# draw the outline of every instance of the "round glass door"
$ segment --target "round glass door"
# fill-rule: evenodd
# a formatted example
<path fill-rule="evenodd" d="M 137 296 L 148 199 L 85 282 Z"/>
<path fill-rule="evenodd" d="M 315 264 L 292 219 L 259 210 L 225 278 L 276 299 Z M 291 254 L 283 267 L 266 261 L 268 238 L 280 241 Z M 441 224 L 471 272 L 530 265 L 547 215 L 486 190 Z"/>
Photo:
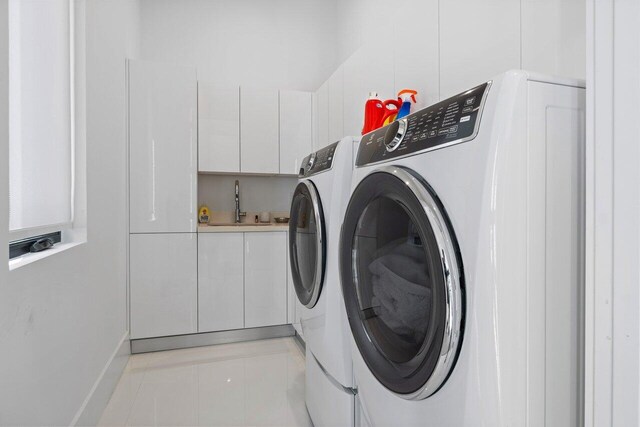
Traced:
<path fill-rule="evenodd" d="M 325 231 L 321 201 L 318 196 L 316 188 L 311 181 L 305 180 L 298 184 L 295 190 L 292 201 L 289 226 L 289 247 L 292 276 L 295 290 L 300 302 L 308 308 L 312 308 L 316 303 L 319 297 L 323 281 L 325 262 Z"/>
<path fill-rule="evenodd" d="M 352 195 L 343 224 L 340 253 L 341 261 L 341 282 L 351 329 L 361 354 L 371 371 L 386 388 L 407 399 L 423 399 L 434 393 L 444 384 L 456 360 L 461 338 L 463 311 L 463 277 L 459 249 L 443 206 L 428 184 L 411 171 L 403 168 L 390 166 L 376 171 L 362 180 Z"/>

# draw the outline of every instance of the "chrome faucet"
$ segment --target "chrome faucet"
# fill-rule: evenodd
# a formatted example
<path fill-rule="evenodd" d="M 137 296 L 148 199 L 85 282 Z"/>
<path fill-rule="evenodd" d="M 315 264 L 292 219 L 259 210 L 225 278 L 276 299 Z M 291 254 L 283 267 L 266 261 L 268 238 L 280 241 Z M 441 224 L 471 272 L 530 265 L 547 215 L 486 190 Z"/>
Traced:
<path fill-rule="evenodd" d="M 235 182 L 235 223 L 241 223 L 240 218 L 246 216 L 246 212 L 241 212 L 240 210 L 239 193 L 239 182 L 237 179 Z"/>

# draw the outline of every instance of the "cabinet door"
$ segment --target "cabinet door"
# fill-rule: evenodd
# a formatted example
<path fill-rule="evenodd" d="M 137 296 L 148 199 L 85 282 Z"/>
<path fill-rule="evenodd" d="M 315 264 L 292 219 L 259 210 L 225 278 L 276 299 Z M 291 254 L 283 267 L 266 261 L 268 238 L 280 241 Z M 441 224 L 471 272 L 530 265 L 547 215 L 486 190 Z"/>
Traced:
<path fill-rule="evenodd" d="M 438 14 L 431 11 L 438 10 L 438 0 L 410 0 L 406 7 L 410 7 L 412 17 L 420 21 L 421 25 L 407 25 L 402 15 L 406 13 L 406 9 L 398 8 L 393 23 L 394 29 L 393 33 L 394 47 L 395 89 L 396 93 L 404 89 L 413 89 L 418 91 L 417 102 L 412 108 L 413 112 L 439 101 L 439 62 L 432 59 L 439 56 L 439 42 Z M 418 51 L 421 55 L 415 55 Z"/>
<path fill-rule="evenodd" d="M 187 334 L 197 332 L 197 233 L 173 233 L 171 234 L 142 234 L 130 236 L 130 274 L 131 316 L 131 339 Z"/>
<path fill-rule="evenodd" d="M 241 160 L 241 171 L 245 173 L 264 173 L 275 174 L 279 173 L 279 93 L 277 89 L 257 89 L 241 87 L 241 134 L 240 138 Z"/>
<path fill-rule="evenodd" d="M 319 146 L 318 139 L 319 135 L 318 134 L 319 130 L 318 103 L 318 91 L 312 93 L 312 152 L 316 152 Z"/>
<path fill-rule="evenodd" d="M 130 229 L 131 233 L 170 232 L 194 232 L 196 228 L 197 135 L 197 83 L 195 69 L 184 67 L 140 61 L 129 61 L 129 120 L 130 142 Z"/>
<path fill-rule="evenodd" d="M 316 141 L 316 146 L 314 147 L 314 151 L 326 146 L 329 144 L 329 95 L 328 82 L 326 82 L 317 90 L 317 131 L 318 133 Z"/>
<path fill-rule="evenodd" d="M 199 172 L 240 172 L 240 94 L 238 86 L 223 87 L 214 83 L 198 81 L 198 136 L 199 158 Z"/>
<path fill-rule="evenodd" d="M 312 152 L 312 98 L 311 93 L 307 92 L 293 91 L 280 91 L 280 174 L 298 174 L 301 164 L 302 159 Z"/>
<path fill-rule="evenodd" d="M 287 308 L 286 245 L 286 232 L 250 232 L 245 234 L 245 328 L 287 324 Z"/>
<path fill-rule="evenodd" d="M 344 135 L 343 116 L 343 104 L 344 100 L 343 85 L 343 68 L 341 65 L 328 80 L 328 114 L 329 130 L 328 134 L 329 144 L 341 140 Z"/>
<path fill-rule="evenodd" d="M 389 36 L 375 43 L 371 42 L 365 44 L 346 60 L 343 67 L 344 91 L 344 134 L 357 136 L 361 134 L 363 126 L 365 104 L 371 91 L 376 91 L 382 100 L 397 98 L 394 86 L 394 61 L 381 61 L 375 66 L 370 66 L 370 58 L 374 58 L 381 52 L 393 52 L 393 41 Z"/>
<path fill-rule="evenodd" d="M 477 1 L 473 0 L 457 0 L 455 1 L 441 1 L 439 17 L 440 27 L 440 98 L 444 99 L 480 84 L 506 70 L 521 68 L 520 58 L 521 54 L 521 3 L 508 0 Z M 499 22 L 501 25 L 477 25 L 481 22 Z M 472 43 L 468 34 L 468 29 L 473 29 Z M 553 50 L 547 50 L 546 54 L 553 58 Z M 544 31 L 548 31 L 545 25 Z"/>
<path fill-rule="evenodd" d="M 243 233 L 200 233 L 198 240 L 198 332 L 204 332 L 239 329 L 244 327 L 244 278 Z"/>
<path fill-rule="evenodd" d="M 586 70 L 585 28 L 586 21 L 584 18 L 586 10 L 585 3 L 580 0 L 559 1 L 555 0 L 525 0 L 521 2 L 522 63 L 521 68 L 530 71 L 534 71 L 548 75 L 569 76 L 576 78 L 584 79 Z"/>

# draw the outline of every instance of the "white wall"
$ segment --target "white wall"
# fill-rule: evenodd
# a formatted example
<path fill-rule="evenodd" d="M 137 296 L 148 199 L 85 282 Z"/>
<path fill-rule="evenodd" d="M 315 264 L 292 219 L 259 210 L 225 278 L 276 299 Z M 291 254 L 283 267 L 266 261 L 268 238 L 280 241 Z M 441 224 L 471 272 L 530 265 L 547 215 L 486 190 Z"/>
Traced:
<path fill-rule="evenodd" d="M 141 55 L 143 59 L 197 66 L 200 77 L 209 80 L 218 80 L 222 84 L 234 84 L 260 86 L 284 89 L 315 90 L 337 67 L 336 0 L 141 0 Z"/>
<path fill-rule="evenodd" d="M 7 0 L 2 0 L 0 4 L 0 123 L 0 256 L 0 287 L 0 425 L 67 425 L 79 419 L 81 423 L 94 421 L 100 410 L 89 400 L 85 413 L 79 412 L 101 373 L 127 333 L 126 298 L 126 236 L 127 228 L 125 117 L 125 57 L 135 54 L 135 39 L 139 7 L 135 0 L 80 0 L 80 10 L 86 8 L 86 118 L 87 205 L 88 243 L 12 271 L 8 271 L 8 231 L 7 78 Z"/>
<path fill-rule="evenodd" d="M 240 190 L 240 207 L 243 212 L 259 212 L 263 211 L 280 212 L 289 211 L 294 190 L 297 184 L 297 177 L 280 177 L 248 176 L 218 175 L 200 174 L 198 184 L 198 205 L 206 204 L 213 211 L 235 211 L 235 180 L 239 180 Z"/>
<path fill-rule="evenodd" d="M 640 105 L 637 100 L 640 96 L 640 3 L 636 0 L 588 0 L 588 4 L 587 125 L 586 288 L 585 377 L 585 426 L 640 426 L 640 225 L 640 147 L 638 143 L 640 132 Z"/>

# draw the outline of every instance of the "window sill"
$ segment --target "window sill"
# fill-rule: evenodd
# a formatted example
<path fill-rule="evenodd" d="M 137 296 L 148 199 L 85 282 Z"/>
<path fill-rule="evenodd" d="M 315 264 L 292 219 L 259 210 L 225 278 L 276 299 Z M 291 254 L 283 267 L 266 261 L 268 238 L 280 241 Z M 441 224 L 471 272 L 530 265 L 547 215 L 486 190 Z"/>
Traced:
<path fill-rule="evenodd" d="M 8 261 L 9 271 L 12 271 L 49 257 L 63 252 L 86 243 L 86 232 L 76 232 L 75 229 L 72 233 L 72 238 L 68 241 L 64 241 L 55 245 L 53 248 L 37 253 L 29 253 L 12 259 Z"/>

